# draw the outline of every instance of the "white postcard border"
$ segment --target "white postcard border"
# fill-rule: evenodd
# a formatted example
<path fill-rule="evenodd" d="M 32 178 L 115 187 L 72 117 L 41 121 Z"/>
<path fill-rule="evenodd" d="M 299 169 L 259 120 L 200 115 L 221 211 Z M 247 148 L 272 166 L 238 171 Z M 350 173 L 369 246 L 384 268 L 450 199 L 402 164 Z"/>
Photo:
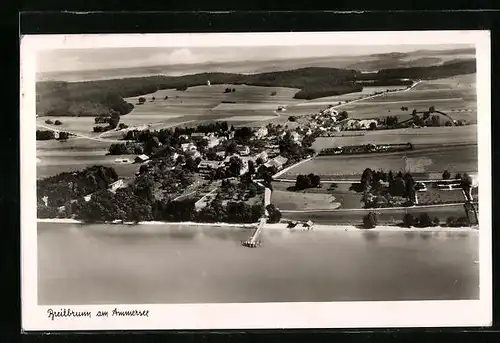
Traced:
<path fill-rule="evenodd" d="M 339 328 L 485 326 L 492 323 L 491 205 L 491 171 L 490 36 L 488 31 L 402 31 L 396 32 L 287 33 L 176 34 L 120 35 L 43 35 L 23 36 L 21 42 L 21 102 L 20 121 L 21 143 L 21 259 L 22 329 L 28 331 L 69 330 L 233 329 L 272 328 Z M 476 48 L 477 69 L 479 172 L 479 189 L 481 208 L 479 241 L 480 247 L 480 300 L 463 301 L 358 302 L 294 303 L 212 304 L 170 304 L 66 306 L 37 306 L 37 234 L 36 211 L 36 157 L 35 86 L 36 52 L 40 50 L 114 47 L 165 46 L 172 47 L 209 46 L 328 45 L 333 42 L 337 45 L 351 45 L 438 44 L 474 44 Z M 111 311 L 115 308 L 122 310 L 136 309 L 149 310 L 149 317 L 113 318 L 99 318 L 94 315 L 98 310 Z M 52 321 L 46 313 L 49 308 L 57 311 L 63 308 L 70 308 L 75 311 L 93 311 L 93 318 L 60 318 Z"/>

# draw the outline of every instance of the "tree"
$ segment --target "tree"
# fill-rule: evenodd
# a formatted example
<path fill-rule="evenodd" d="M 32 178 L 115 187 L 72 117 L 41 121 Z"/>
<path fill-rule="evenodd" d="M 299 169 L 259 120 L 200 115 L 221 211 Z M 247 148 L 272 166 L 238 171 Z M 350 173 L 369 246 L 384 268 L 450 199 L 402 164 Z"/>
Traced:
<path fill-rule="evenodd" d="M 462 179 L 462 175 L 459 173 L 455 174 L 455 177 L 453 178 L 460 180 Z"/>
<path fill-rule="evenodd" d="M 289 116 L 288 119 L 289 120 L 287 121 L 294 122 L 298 119 L 294 116 Z"/>
<path fill-rule="evenodd" d="M 468 202 L 469 201 L 473 201 L 471 192 L 472 188 L 472 179 L 466 172 L 462 177 L 461 183 L 461 187 L 464 191 L 467 197 Z"/>
<path fill-rule="evenodd" d="M 361 178 L 361 186 L 363 190 L 369 189 L 371 187 L 373 180 L 373 172 L 370 168 L 366 168 L 363 172 Z"/>
<path fill-rule="evenodd" d="M 55 139 L 55 135 L 53 131 L 49 130 L 44 131 L 38 130 L 36 132 L 36 140 L 50 140 Z"/>
<path fill-rule="evenodd" d="M 232 141 L 226 146 L 226 152 L 228 155 L 236 153 L 238 150 L 238 146 L 236 142 Z"/>
<path fill-rule="evenodd" d="M 268 222 L 271 223 L 278 223 L 281 219 L 281 212 L 276 208 L 274 204 L 269 204 L 266 208 L 268 215 Z"/>
<path fill-rule="evenodd" d="M 371 122 L 369 125 L 369 129 L 371 130 L 375 130 L 377 128 L 377 124 L 375 122 Z"/>
<path fill-rule="evenodd" d="M 432 221 L 428 213 L 424 212 L 419 215 L 419 226 L 422 227 L 428 227 L 432 226 Z"/>
<path fill-rule="evenodd" d="M 295 186 L 295 190 L 300 190 L 305 189 L 310 187 L 310 179 L 305 175 L 299 174 L 301 175 L 297 175 L 296 180 Z"/>
<path fill-rule="evenodd" d="M 256 170 L 254 161 L 250 160 L 248 162 L 248 173 L 251 175 L 255 174 Z"/>
<path fill-rule="evenodd" d="M 192 171 L 192 172 L 196 171 L 198 165 L 193 157 L 187 157 L 185 161 L 185 167 L 188 171 Z"/>
<path fill-rule="evenodd" d="M 402 176 L 398 174 L 394 179 L 392 186 L 389 190 L 390 194 L 394 196 L 405 196 L 406 190 L 406 185 L 404 180 Z"/>
<path fill-rule="evenodd" d="M 311 173 L 311 174 L 308 175 L 310 187 L 320 187 L 320 176 Z"/>
<path fill-rule="evenodd" d="M 337 116 L 337 121 L 341 121 L 347 119 L 348 117 L 348 112 L 344 110 L 345 111 L 341 111 Z"/>
<path fill-rule="evenodd" d="M 445 170 L 442 175 L 442 179 L 445 180 L 446 180 L 450 179 L 451 175 L 447 170 Z"/>
<path fill-rule="evenodd" d="M 434 106 L 430 106 L 429 109 L 429 113 L 434 113 L 435 111 L 435 107 Z"/>
<path fill-rule="evenodd" d="M 440 117 L 436 115 L 433 115 L 431 118 L 431 125 L 434 126 L 440 126 Z"/>
<path fill-rule="evenodd" d="M 456 218 L 453 216 L 451 216 L 446 219 L 446 224 L 448 227 L 452 227 L 455 226 L 456 222 Z"/>
<path fill-rule="evenodd" d="M 249 127 L 241 127 L 236 130 L 234 134 L 234 138 L 236 141 L 245 143 L 248 142 L 253 135 L 252 129 Z"/>
<path fill-rule="evenodd" d="M 410 173 L 406 173 L 404 177 L 405 185 L 405 194 L 412 204 L 414 203 L 415 199 L 416 192 L 415 191 L 415 182 L 413 177 Z"/>
<path fill-rule="evenodd" d="M 51 125 L 54 123 L 49 119 L 47 119 L 46 121 L 45 119 L 45 123 Z"/>
<path fill-rule="evenodd" d="M 432 222 L 433 226 L 439 226 L 440 224 L 440 219 L 437 217 L 435 217 Z"/>
<path fill-rule="evenodd" d="M 410 213 L 406 213 L 403 217 L 403 225 L 407 227 L 410 227 L 414 225 L 414 219 L 412 214 Z"/>
<path fill-rule="evenodd" d="M 374 212 L 370 212 L 364 216 L 363 219 L 363 227 L 367 229 L 375 228 L 378 223 L 378 221 L 377 214 Z"/>
<path fill-rule="evenodd" d="M 239 176 L 242 168 L 243 168 L 243 161 L 237 156 L 232 156 L 229 161 L 229 167 L 228 169 L 229 175 L 234 176 Z"/>
<path fill-rule="evenodd" d="M 54 125 L 62 125 L 62 122 L 58 120 L 55 120 Z"/>

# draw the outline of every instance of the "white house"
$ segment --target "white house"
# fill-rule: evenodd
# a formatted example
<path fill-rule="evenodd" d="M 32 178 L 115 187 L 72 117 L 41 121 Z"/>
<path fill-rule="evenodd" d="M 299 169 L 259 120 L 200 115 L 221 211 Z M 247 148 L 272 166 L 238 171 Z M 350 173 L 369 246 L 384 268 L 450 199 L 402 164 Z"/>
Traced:
<path fill-rule="evenodd" d="M 255 161 L 260 158 L 262 159 L 264 163 L 266 163 L 268 159 L 268 155 L 266 151 L 265 150 L 260 153 L 254 156 L 254 159 Z"/>
<path fill-rule="evenodd" d="M 220 140 L 216 137 L 214 136 L 210 136 L 212 137 L 207 137 L 207 141 L 208 143 L 207 147 L 210 148 L 214 147 L 220 144 Z"/>
<path fill-rule="evenodd" d="M 135 158 L 135 162 L 137 163 L 141 163 L 145 162 L 149 160 L 149 156 L 148 156 L 144 154 L 143 154 L 141 155 L 140 155 Z"/>
<path fill-rule="evenodd" d="M 297 142 L 300 141 L 300 134 L 295 131 L 293 131 L 292 133 L 291 131 L 291 136 L 293 140 L 293 141 Z"/>
<path fill-rule="evenodd" d="M 109 190 L 113 193 L 115 193 L 119 188 L 123 188 L 126 185 L 123 179 L 120 179 L 114 182 L 109 185 Z"/>
<path fill-rule="evenodd" d="M 262 138 L 266 136 L 268 133 L 268 129 L 266 127 L 262 127 L 260 128 L 255 132 L 255 136 L 258 138 Z"/>
<path fill-rule="evenodd" d="M 241 146 L 243 147 L 238 147 L 238 153 L 242 156 L 246 156 L 250 154 L 250 148 L 247 146 Z"/>
<path fill-rule="evenodd" d="M 195 144 L 190 142 L 191 143 L 185 143 L 181 144 L 181 148 L 183 152 L 194 151 L 198 150 Z"/>

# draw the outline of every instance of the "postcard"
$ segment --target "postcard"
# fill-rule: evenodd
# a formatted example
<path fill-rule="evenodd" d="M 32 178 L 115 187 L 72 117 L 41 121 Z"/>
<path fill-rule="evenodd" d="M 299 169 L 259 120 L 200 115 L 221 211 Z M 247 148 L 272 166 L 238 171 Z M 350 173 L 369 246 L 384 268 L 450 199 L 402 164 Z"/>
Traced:
<path fill-rule="evenodd" d="M 490 72 L 490 37 L 488 31 L 405 31 L 397 32 L 351 32 L 29 35 L 21 37 L 21 164 L 22 326 L 25 331 L 138 330 L 428 327 L 489 326 L 492 322 Z"/>

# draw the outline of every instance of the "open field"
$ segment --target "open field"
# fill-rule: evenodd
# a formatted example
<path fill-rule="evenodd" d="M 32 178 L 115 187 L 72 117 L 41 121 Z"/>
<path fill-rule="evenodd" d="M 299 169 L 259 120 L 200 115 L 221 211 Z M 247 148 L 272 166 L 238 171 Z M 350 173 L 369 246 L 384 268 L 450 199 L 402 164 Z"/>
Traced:
<path fill-rule="evenodd" d="M 322 207 L 315 208 L 311 205 L 321 205 L 313 202 L 307 206 L 301 207 L 302 201 L 301 196 L 308 195 L 308 196 L 329 195 L 333 196 L 336 203 L 339 203 L 338 209 L 363 209 L 363 203 L 361 202 L 362 194 L 349 189 L 352 183 L 338 183 L 335 188 L 329 190 L 330 184 L 322 184 L 320 188 L 311 188 L 298 192 L 294 192 L 289 189 L 294 186 L 294 182 L 273 182 L 272 202 L 281 210 L 292 210 L 325 209 Z M 464 201 L 462 191 L 458 189 L 454 190 L 441 190 L 434 188 L 428 183 L 426 192 L 417 192 L 418 205 L 430 205 L 444 203 L 459 203 Z M 474 187 L 472 194 L 475 201 L 478 201 L 478 190 Z M 297 204 L 293 204 L 295 200 Z"/>
<path fill-rule="evenodd" d="M 385 130 L 363 131 L 364 135 L 360 136 L 326 137 L 318 137 L 312 146 L 318 152 L 322 149 L 342 146 L 372 144 L 389 144 L 412 143 L 417 149 L 419 145 L 437 145 L 476 144 L 478 139 L 477 124 L 457 127 L 425 127 L 416 129 L 410 128 L 403 129 Z"/>
<path fill-rule="evenodd" d="M 468 122 L 477 122 L 477 115 L 475 73 L 453 77 L 435 80 L 425 80 L 421 82 L 410 91 L 385 94 L 378 97 L 365 100 L 343 106 L 343 109 L 347 111 L 350 117 L 359 119 L 374 118 L 382 116 L 394 115 L 398 116 L 400 120 L 409 119 L 412 110 L 422 111 L 427 109 L 432 106 L 439 110 L 449 114 L 454 120 L 465 120 Z M 402 106 L 408 107 L 409 111 L 401 111 Z"/>
<path fill-rule="evenodd" d="M 453 174 L 458 172 L 463 173 L 468 173 L 477 172 L 478 166 L 477 145 L 464 145 L 460 146 L 433 147 L 417 149 L 405 152 L 336 156 L 321 156 L 300 165 L 286 172 L 281 178 L 286 179 L 295 179 L 298 174 L 305 174 L 314 173 L 321 176 L 322 180 L 326 180 L 330 178 L 361 175 L 365 168 L 370 168 L 374 170 L 388 170 L 390 169 L 394 171 L 405 170 L 405 162 L 404 157 L 406 157 L 406 166 L 411 173 L 441 173 L 445 170 L 449 170 Z"/>
<path fill-rule="evenodd" d="M 41 141 L 36 141 L 36 146 L 37 156 L 39 152 L 57 150 L 82 151 L 89 151 L 90 153 L 95 150 L 107 151 L 110 144 L 109 142 L 99 141 L 81 138 L 71 138 L 64 142 L 55 140 Z"/>
<path fill-rule="evenodd" d="M 452 216 L 456 217 L 465 216 L 465 212 L 462 204 L 458 205 L 452 205 L 433 207 L 421 207 L 417 206 L 404 209 L 394 209 L 380 210 L 376 209 L 350 210 L 344 210 L 324 211 L 320 212 L 316 211 L 292 212 L 282 211 L 282 218 L 290 220 L 304 221 L 311 220 L 319 224 L 362 224 L 362 220 L 364 215 L 371 211 L 378 212 L 378 220 L 379 224 L 396 224 L 401 222 L 405 213 L 411 213 L 415 215 L 425 212 L 427 212 L 431 218 L 438 217 L 441 222 L 445 222 L 448 217 Z"/>
<path fill-rule="evenodd" d="M 37 165 L 37 179 L 40 179 L 48 177 L 64 172 L 68 172 L 81 170 L 87 167 L 95 165 L 100 165 L 114 168 L 120 178 L 132 177 L 140 166 L 137 164 L 116 164 L 112 162 L 102 163 L 92 163 L 88 160 L 86 165 L 82 163 L 78 164 L 71 163 L 65 164 L 61 163 L 57 164 L 45 164 Z"/>
<path fill-rule="evenodd" d="M 294 210 L 325 209 L 336 209 L 342 205 L 337 201 L 335 197 L 329 194 L 314 193 L 294 192 L 274 190 L 272 193 L 272 203 L 276 205 L 279 209 Z"/>
<path fill-rule="evenodd" d="M 338 184 L 336 189 L 332 190 L 329 190 L 329 185 L 323 183 L 321 188 L 311 188 L 298 192 L 289 191 L 288 189 L 294 186 L 294 182 L 274 182 L 273 184 L 272 203 L 276 205 L 280 210 L 325 209 L 324 201 L 322 202 L 314 202 L 313 197 L 317 197 L 322 196 L 324 198 L 328 196 L 332 196 L 332 201 L 334 201 L 336 208 L 362 208 L 361 198 L 361 194 L 349 190 L 350 184 Z M 307 205 L 303 207 L 304 203 L 303 199 L 309 197 L 311 199 Z M 317 205 L 322 207 L 312 207 Z"/>

